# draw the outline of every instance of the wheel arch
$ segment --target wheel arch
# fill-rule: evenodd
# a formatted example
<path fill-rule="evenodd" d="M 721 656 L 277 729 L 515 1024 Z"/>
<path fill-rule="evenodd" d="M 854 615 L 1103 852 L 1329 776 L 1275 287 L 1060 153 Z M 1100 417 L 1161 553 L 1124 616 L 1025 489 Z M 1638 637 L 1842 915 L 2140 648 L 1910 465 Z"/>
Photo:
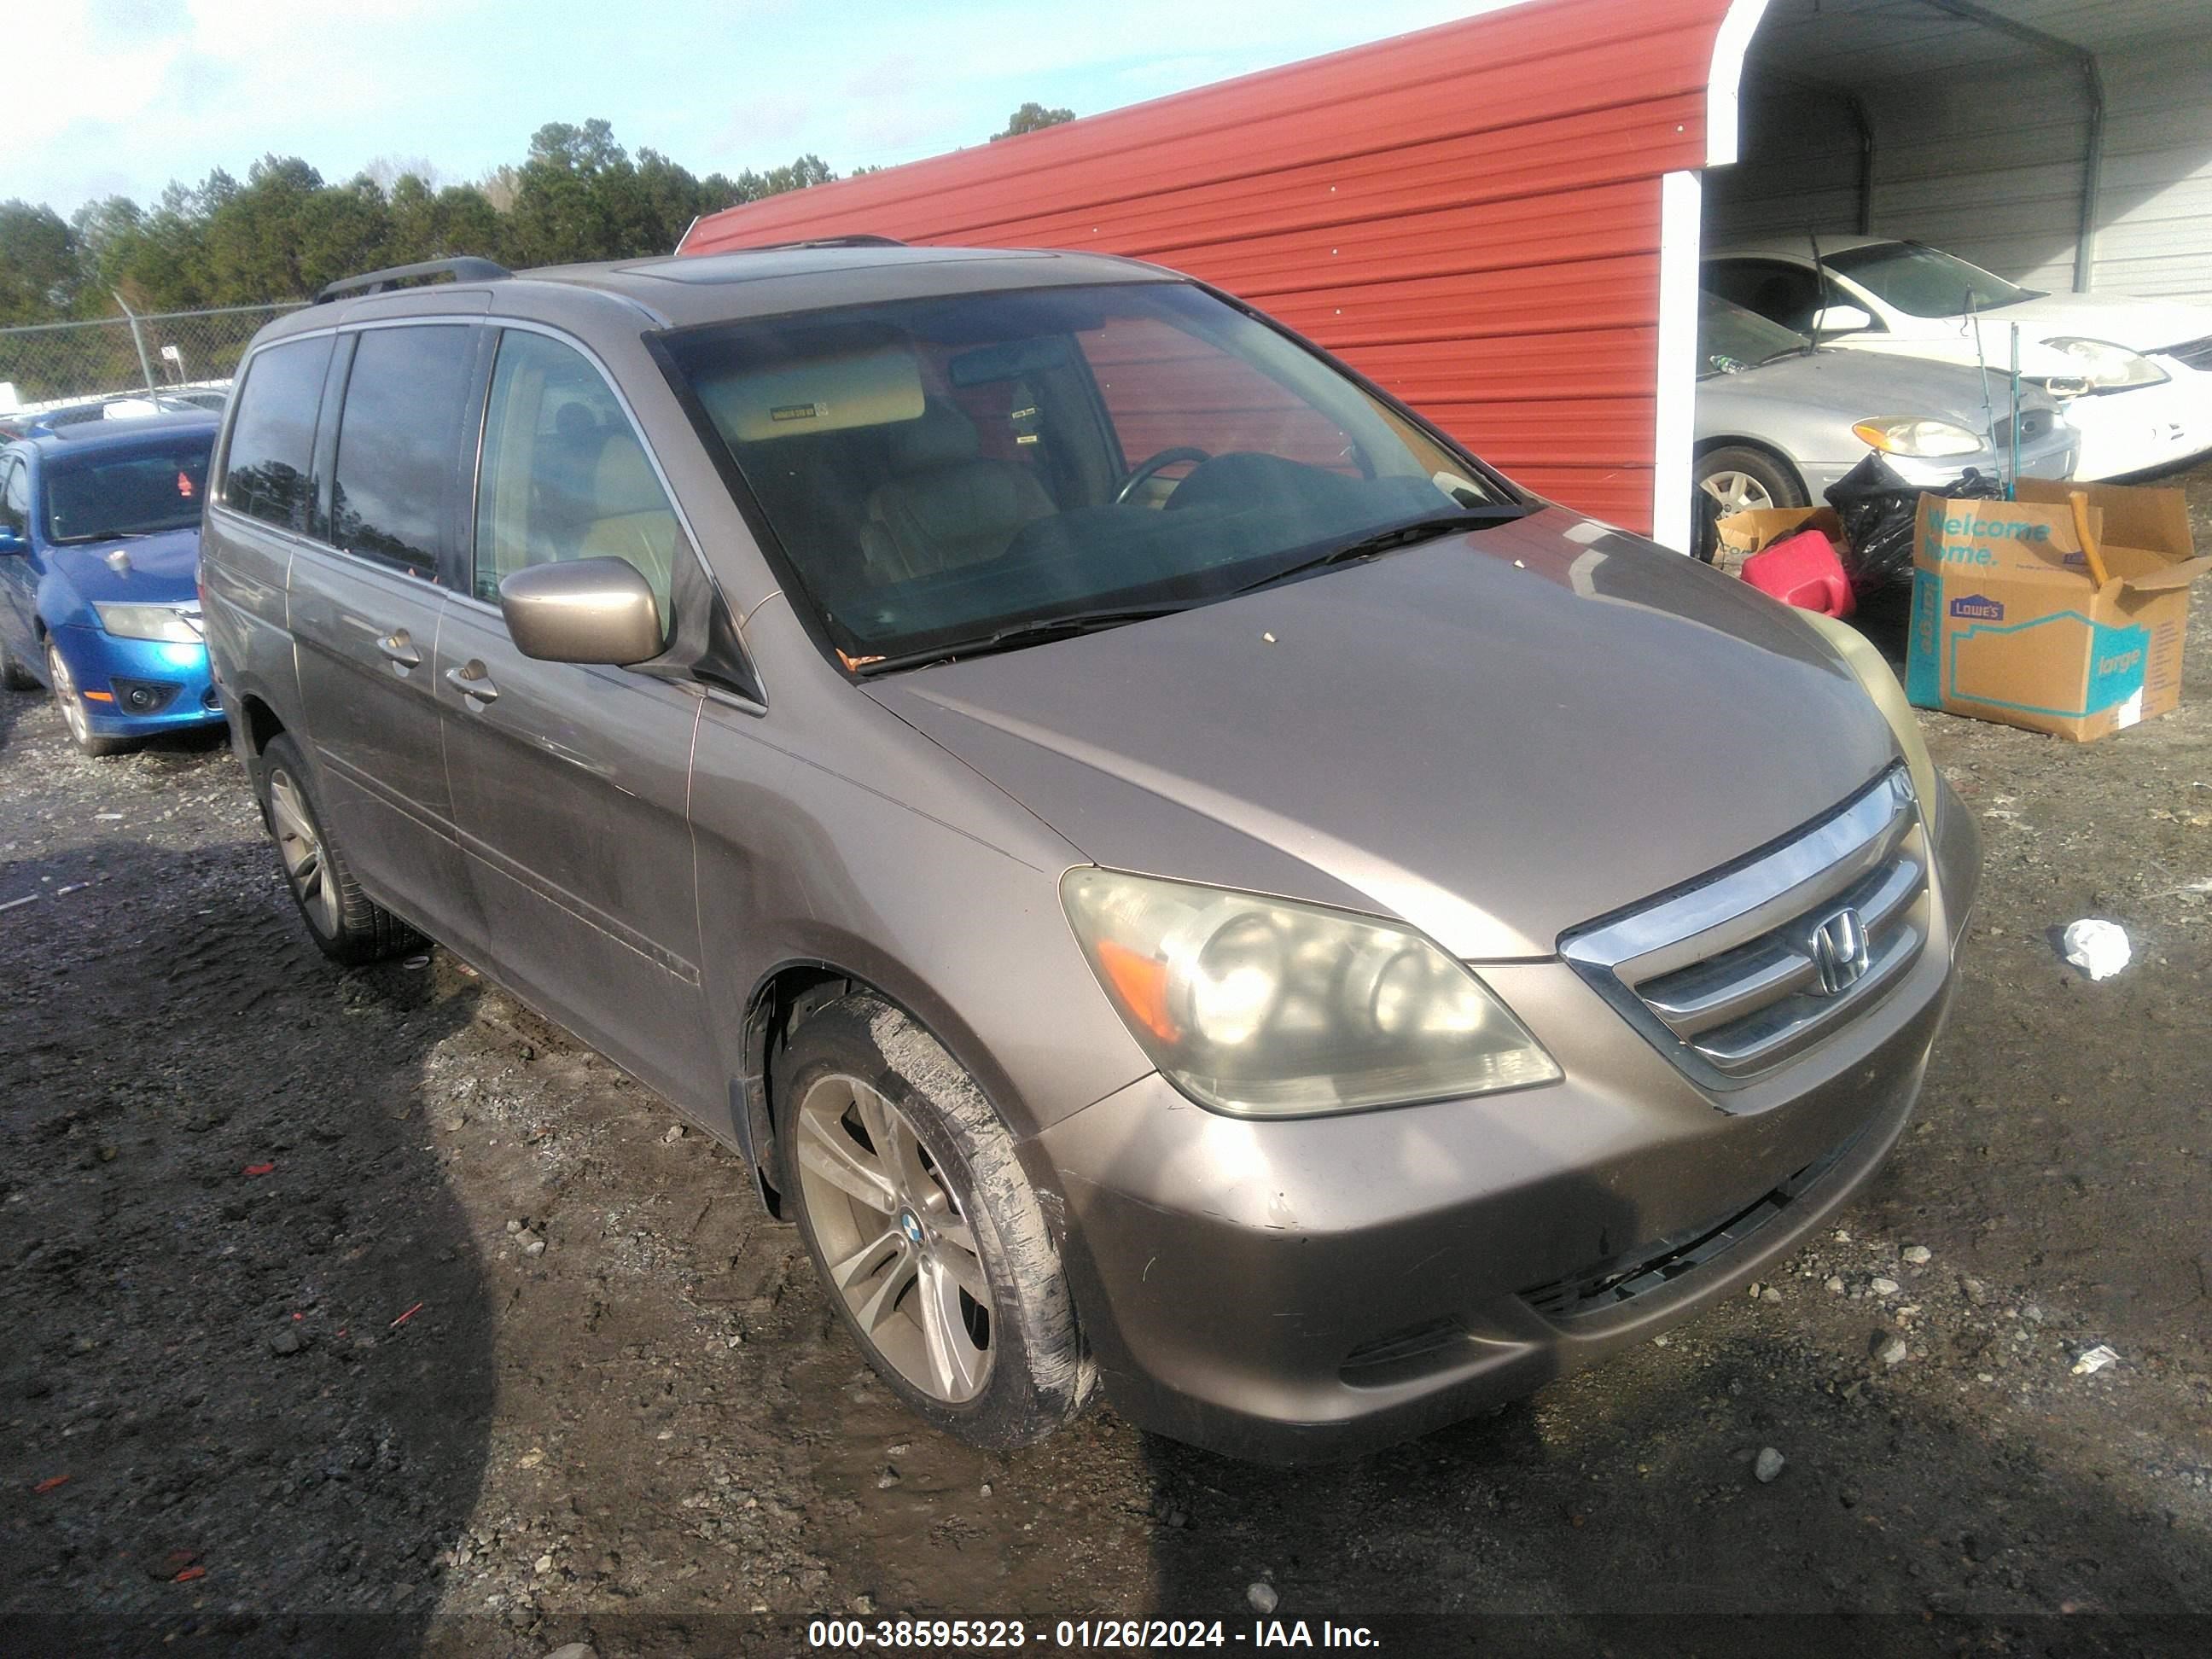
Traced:
<path fill-rule="evenodd" d="M 239 697 L 238 703 L 252 755 L 258 758 L 276 736 L 285 733 L 288 729 L 270 705 L 258 695 L 248 693 Z"/>
<path fill-rule="evenodd" d="M 1809 501 L 1814 498 L 1803 468 L 1794 457 L 1769 440 L 1745 435 L 1723 435 L 1698 439 L 1693 448 L 1693 465 L 1714 452 L 1732 448 L 1749 450 L 1760 454 L 1784 469 L 1795 479 L 1800 492 Z"/>
<path fill-rule="evenodd" d="M 860 993 L 878 997 L 913 1021 L 966 1072 L 1011 1135 L 1056 1243 L 1064 1233 L 1065 1207 L 1031 1148 L 1032 1135 L 1006 1104 L 1013 1085 L 973 1031 L 914 976 L 885 962 L 859 969 L 850 964 L 874 952 L 828 951 L 788 957 L 758 975 L 744 1003 L 741 1029 L 744 1074 L 731 1087 L 733 1122 L 764 1205 L 777 1219 L 788 1219 L 783 1195 L 776 1185 L 779 1129 L 775 1110 L 775 1067 L 785 1039 L 799 1018 L 823 1003 Z"/>

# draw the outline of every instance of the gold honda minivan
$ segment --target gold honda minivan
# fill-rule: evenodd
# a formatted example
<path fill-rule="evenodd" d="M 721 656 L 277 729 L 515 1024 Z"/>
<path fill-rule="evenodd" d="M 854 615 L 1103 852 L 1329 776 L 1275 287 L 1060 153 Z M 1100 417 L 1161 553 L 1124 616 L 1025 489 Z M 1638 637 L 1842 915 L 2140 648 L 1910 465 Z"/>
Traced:
<path fill-rule="evenodd" d="M 434 939 L 610 1056 L 746 1158 L 769 1211 L 796 1224 L 858 1348 L 921 1418 L 984 1446 L 1039 1438 L 1102 1391 L 1128 1419 L 1179 1438 L 1268 1460 L 1336 1455 L 1443 1424 L 1649 1335 L 1765 1269 L 1856 1189 L 1899 1136 L 1944 1012 L 1978 851 L 1885 665 L 1854 634 L 1519 489 L 1371 384 L 1246 306 L 1159 268 L 1074 254 L 854 242 L 516 274 L 468 259 L 351 279 L 257 337 L 221 435 L 203 542 L 205 620 L 224 707 L 305 922 L 331 957 L 357 963 Z"/>

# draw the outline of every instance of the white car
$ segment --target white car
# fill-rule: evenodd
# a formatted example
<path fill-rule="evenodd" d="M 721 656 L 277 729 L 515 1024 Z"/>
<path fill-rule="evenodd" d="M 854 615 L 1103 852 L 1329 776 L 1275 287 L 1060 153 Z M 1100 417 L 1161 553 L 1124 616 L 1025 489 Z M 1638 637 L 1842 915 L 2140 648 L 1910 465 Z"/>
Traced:
<path fill-rule="evenodd" d="M 1922 243 L 1839 236 L 1820 242 L 1827 288 L 1822 292 L 1809 239 L 1779 239 L 1711 252 L 1703 259 L 1702 286 L 1787 327 L 1809 332 L 1817 324 L 1821 345 L 1918 357 L 1972 368 L 1977 363 L 1976 330 L 1995 398 L 2003 399 L 2010 356 L 2010 325 L 2020 324 L 2021 375 L 2063 401 L 2068 420 L 2081 434 L 2076 477 L 2099 480 L 2175 464 L 2212 451 L 2212 307 L 2097 294 L 2048 294 L 2019 286 Z"/>

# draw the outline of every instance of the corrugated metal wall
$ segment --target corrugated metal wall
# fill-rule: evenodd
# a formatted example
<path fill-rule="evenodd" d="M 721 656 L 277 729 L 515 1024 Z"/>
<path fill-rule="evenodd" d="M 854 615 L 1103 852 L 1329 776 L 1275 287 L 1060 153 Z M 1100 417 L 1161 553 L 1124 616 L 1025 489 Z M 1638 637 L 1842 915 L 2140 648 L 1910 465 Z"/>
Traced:
<path fill-rule="evenodd" d="M 1862 159 L 1859 130 L 1847 98 L 1836 90 L 1802 86 L 1780 87 L 1747 76 L 1741 108 L 1741 160 L 1733 167 L 1716 170 L 1705 176 L 1705 241 L 1710 247 L 1771 234 L 1805 232 L 1855 234 L 1859 226 Z"/>
<path fill-rule="evenodd" d="M 1860 134 L 1847 94 L 1855 94 L 1875 136 L 1871 228 L 1876 234 L 1920 237 L 2028 285 L 2063 292 L 2074 287 L 2091 112 L 2083 68 L 2065 48 L 2097 54 L 2106 111 L 2091 287 L 2108 293 L 2212 297 L 2212 39 L 2188 7 L 2164 0 L 2006 0 L 1993 11 L 2052 37 L 2038 44 L 1923 0 L 1774 0 L 1746 72 L 1743 163 L 1707 179 L 1708 244 L 1763 235 L 1856 229 Z"/>
<path fill-rule="evenodd" d="M 2014 61 L 2002 72 L 2005 96 L 1994 98 L 1980 76 L 1893 78 L 1854 88 L 1875 137 L 1871 221 L 1875 234 L 1923 240 L 2017 281 L 2060 292 L 2071 289 L 2088 118 L 2079 73 L 2060 66 Z M 1707 242 L 1718 248 L 1736 239 L 1814 231 L 1856 234 L 1859 227 L 1862 151 L 1859 129 L 1846 97 L 1835 89 L 1780 82 L 1754 69 L 1745 88 L 1743 162 L 1708 177 Z"/>
<path fill-rule="evenodd" d="M 1862 89 L 1876 133 L 1874 224 L 1880 234 L 1923 240 L 2031 287 L 2063 292 L 2072 289 L 2088 119 L 2080 72 L 2063 64 L 2008 63 L 1999 75 L 1966 74 L 1888 81 Z"/>
<path fill-rule="evenodd" d="M 1134 255 L 1183 270 L 1257 303 L 1343 356 L 1530 487 L 1625 526 L 1652 526 L 1657 411 L 1662 175 L 1705 166 L 1706 90 L 1728 0 L 1552 0 L 1467 20 L 987 146 L 732 210 L 696 226 L 683 252 L 702 252 L 818 234 L 875 233 L 927 243 L 1061 246 Z"/>
<path fill-rule="evenodd" d="M 2115 293 L 2185 297 L 2212 302 L 2212 40 L 2201 33 L 2160 52 L 2115 55 L 2104 63 L 2108 111 L 2094 283 L 2096 289 Z"/>

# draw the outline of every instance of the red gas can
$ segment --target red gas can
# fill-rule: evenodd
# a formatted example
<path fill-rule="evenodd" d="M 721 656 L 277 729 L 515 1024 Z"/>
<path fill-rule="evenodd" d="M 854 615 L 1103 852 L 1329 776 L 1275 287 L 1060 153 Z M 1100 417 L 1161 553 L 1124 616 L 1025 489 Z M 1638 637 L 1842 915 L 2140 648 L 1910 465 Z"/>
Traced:
<path fill-rule="evenodd" d="M 1818 530 L 1807 530 L 1774 544 L 1747 559 L 1742 568 L 1742 580 L 1790 605 L 1840 618 L 1851 613 L 1854 601 L 1851 587 L 1833 544 Z"/>

